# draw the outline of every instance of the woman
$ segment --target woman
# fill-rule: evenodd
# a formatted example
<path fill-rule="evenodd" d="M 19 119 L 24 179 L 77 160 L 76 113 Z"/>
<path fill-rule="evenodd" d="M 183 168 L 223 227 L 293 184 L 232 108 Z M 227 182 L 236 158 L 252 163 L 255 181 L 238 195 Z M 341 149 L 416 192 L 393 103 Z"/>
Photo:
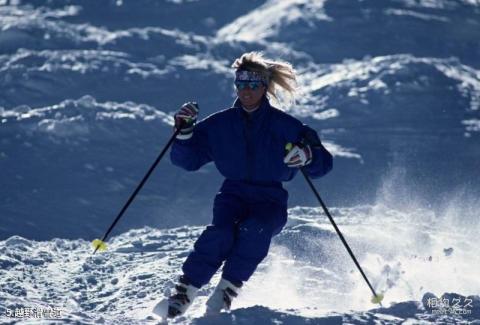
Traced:
<path fill-rule="evenodd" d="M 279 87 L 293 95 L 296 78 L 291 64 L 265 59 L 259 52 L 249 52 L 234 61 L 232 66 L 235 70 L 235 85 L 238 97 L 232 107 L 213 114 L 196 124 L 198 109 L 197 103 L 186 103 L 175 116 L 175 127 L 181 130 L 171 149 L 171 163 L 190 171 L 197 170 L 206 163 L 213 161 L 225 180 L 214 201 L 212 225 L 207 226 L 196 242 L 192 251 L 183 265 L 183 273 L 176 288 L 176 292 L 168 299 L 168 316 L 173 317 L 183 314 L 192 302 L 199 288 L 208 283 L 223 262 L 222 277 L 207 304 L 207 313 L 216 313 L 223 309 L 229 309 L 232 301 L 238 294 L 243 282 L 249 279 L 258 265 L 267 255 L 272 237 L 280 232 L 287 220 L 287 203 L 288 195 L 281 182 L 290 181 L 301 166 L 313 178 L 322 176 L 332 169 L 332 156 L 322 145 L 316 132 L 293 117 L 269 104 L 269 96 L 276 97 L 276 88 Z M 287 143 L 294 144 L 292 150 L 285 152 Z"/>

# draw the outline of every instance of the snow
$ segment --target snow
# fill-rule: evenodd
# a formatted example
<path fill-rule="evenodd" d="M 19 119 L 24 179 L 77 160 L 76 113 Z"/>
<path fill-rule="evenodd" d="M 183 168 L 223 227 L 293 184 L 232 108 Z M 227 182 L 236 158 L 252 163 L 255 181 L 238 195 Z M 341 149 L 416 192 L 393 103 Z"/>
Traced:
<path fill-rule="evenodd" d="M 285 27 L 301 19 L 308 21 L 317 19 L 326 20 L 330 19 L 323 11 L 324 0 L 314 2 L 302 0 L 289 0 L 285 1 L 273 0 L 269 0 L 265 4 L 225 26 L 217 32 L 217 37 L 223 41 L 244 41 L 248 42 L 261 40 L 277 34 L 280 26 Z"/>
<path fill-rule="evenodd" d="M 480 323 L 479 256 L 475 244 L 480 230 L 479 209 L 480 66 L 479 62 L 480 6 L 477 0 L 365 1 L 244 0 L 179 1 L 126 0 L 105 2 L 76 0 L 68 1 L 0 0 L 0 287 L 0 323 L 39 324 L 55 323 L 110 324 L 154 324 L 151 308 L 173 288 L 183 262 L 205 225 L 210 223 L 212 200 L 223 180 L 211 163 L 196 173 L 181 171 L 164 158 L 111 235 L 108 252 L 92 255 L 91 240 L 101 237 L 172 133 L 173 113 L 185 101 L 198 100 L 201 118 L 231 105 L 234 98 L 230 63 L 243 52 L 260 49 L 267 56 L 292 62 L 298 73 L 299 87 L 295 105 L 281 107 L 319 131 L 323 143 L 335 157 L 333 172 L 314 183 L 376 290 L 385 294 L 382 308 L 370 303 L 370 291 L 301 176 L 284 186 L 290 192 L 289 221 L 283 232 L 274 238 L 270 253 L 234 302 L 232 312 L 204 317 L 205 302 L 219 278 L 219 273 L 201 292 L 188 314 L 172 322 L 176 324 L 357 324 Z M 33 310 L 61 312 L 59 317 L 26 318 Z M 443 310 L 437 303 L 447 301 L 459 308 Z"/>
<path fill-rule="evenodd" d="M 198 298 L 187 315 L 172 323 L 214 324 L 258 322 L 294 324 L 309 320 L 314 323 L 365 320 L 372 321 L 389 320 L 395 323 L 408 319 L 436 321 L 442 319 L 429 312 L 421 302 L 427 292 L 437 298 L 446 292 L 459 291 L 464 293 L 461 299 L 474 300 L 474 307 L 480 300 L 476 269 L 480 269 L 480 260 L 474 249 L 473 238 L 479 229 L 478 221 L 474 231 L 466 232 L 458 223 L 454 231 L 446 232 L 447 221 L 421 209 L 405 212 L 379 205 L 350 208 L 332 209 L 332 213 L 378 291 L 385 293 L 384 308 L 376 308 L 369 302 L 370 294 L 329 223 L 318 208 L 295 207 L 289 210 L 290 220 L 283 232 L 275 238 L 271 252 L 250 281 L 242 289 L 241 295 L 234 301 L 232 313 L 215 316 L 204 316 L 205 302 L 219 277 L 215 277 L 211 284 L 201 289 Z M 93 254 L 89 243 L 84 240 L 53 239 L 41 242 L 14 236 L 0 243 L 2 255 L 0 275 L 4 280 L 0 286 L 1 313 L 14 306 L 37 308 L 55 308 L 61 310 L 61 321 L 121 322 L 133 324 L 147 324 L 152 320 L 151 309 L 164 294 L 173 288 L 182 263 L 203 227 L 184 227 L 164 229 L 146 227 L 129 231 L 111 238 L 108 252 Z M 477 306 L 467 318 L 476 320 L 480 311 Z M 447 320 L 462 319 L 452 314 Z M 451 282 L 452 275 L 458 278 Z"/>
<path fill-rule="evenodd" d="M 317 109 L 328 107 L 338 100 L 338 95 L 332 98 L 328 94 L 342 91 L 343 86 L 348 89 L 348 96 L 355 100 L 363 101 L 367 104 L 378 97 L 389 94 L 406 85 L 390 77 L 399 74 L 412 76 L 412 81 L 419 90 L 423 89 L 421 83 L 434 83 L 438 81 L 429 78 L 448 78 L 459 91 L 470 103 L 466 110 L 478 110 L 480 92 L 479 81 L 480 71 L 462 64 L 455 59 L 420 58 L 409 55 L 396 55 L 383 57 L 367 58 L 361 61 L 349 60 L 340 64 L 330 65 L 313 65 L 302 71 L 302 77 L 300 81 L 303 86 L 303 91 L 308 95 L 301 98 L 300 102 L 304 108 L 301 115 L 319 118 L 307 108 Z M 431 72 L 432 68 L 438 70 L 443 75 L 437 76 Z M 414 80 L 414 76 L 423 75 L 423 79 Z M 376 106 L 371 109 L 381 109 Z M 375 115 L 379 116 L 380 112 Z"/>
<path fill-rule="evenodd" d="M 449 22 L 448 18 L 446 18 L 439 16 L 431 15 L 427 15 L 412 11 L 408 10 L 389 9 L 384 12 L 388 15 L 400 15 L 410 16 L 421 19 L 428 20 L 435 20 L 443 22 Z"/>

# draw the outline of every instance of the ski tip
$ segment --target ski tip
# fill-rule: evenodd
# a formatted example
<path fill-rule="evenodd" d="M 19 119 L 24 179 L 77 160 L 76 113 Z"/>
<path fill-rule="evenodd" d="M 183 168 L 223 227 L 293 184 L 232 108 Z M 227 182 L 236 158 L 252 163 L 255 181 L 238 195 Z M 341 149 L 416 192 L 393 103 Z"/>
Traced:
<path fill-rule="evenodd" d="M 164 298 L 166 299 L 162 299 L 159 303 L 158 302 L 155 306 L 152 311 L 154 315 L 162 320 L 166 320 L 167 318 L 168 312 L 168 308 L 169 304 L 168 303 L 168 299 Z"/>
<path fill-rule="evenodd" d="M 97 251 L 105 251 L 107 250 L 107 246 L 105 242 L 99 239 L 96 239 L 92 241 L 92 245 L 96 252 Z"/>
<path fill-rule="evenodd" d="M 380 294 L 382 293 L 376 295 L 371 298 L 371 302 L 375 304 L 381 304 L 382 301 L 384 297 L 384 294 Z"/>

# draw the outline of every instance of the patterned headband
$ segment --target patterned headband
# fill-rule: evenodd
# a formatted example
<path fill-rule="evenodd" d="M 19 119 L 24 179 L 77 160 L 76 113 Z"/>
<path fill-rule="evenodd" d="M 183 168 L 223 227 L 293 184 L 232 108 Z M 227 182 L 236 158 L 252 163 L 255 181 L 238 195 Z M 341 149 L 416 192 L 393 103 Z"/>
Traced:
<path fill-rule="evenodd" d="M 258 72 L 249 71 L 245 70 L 237 70 L 235 73 L 235 81 L 259 81 L 263 83 L 264 85 L 268 85 L 268 79 L 260 73 Z"/>

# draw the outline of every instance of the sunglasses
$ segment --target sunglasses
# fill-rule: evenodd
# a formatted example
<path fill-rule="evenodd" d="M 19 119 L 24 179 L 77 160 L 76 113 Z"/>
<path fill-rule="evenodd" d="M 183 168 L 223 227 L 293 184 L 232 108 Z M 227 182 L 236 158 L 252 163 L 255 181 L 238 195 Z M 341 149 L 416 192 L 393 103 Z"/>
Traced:
<path fill-rule="evenodd" d="M 262 82 L 258 81 L 249 81 L 251 82 L 245 81 L 237 81 L 236 83 L 235 81 L 235 86 L 237 89 L 238 90 L 242 90 L 248 87 L 249 88 L 252 90 L 255 90 L 259 88 L 262 86 Z"/>

